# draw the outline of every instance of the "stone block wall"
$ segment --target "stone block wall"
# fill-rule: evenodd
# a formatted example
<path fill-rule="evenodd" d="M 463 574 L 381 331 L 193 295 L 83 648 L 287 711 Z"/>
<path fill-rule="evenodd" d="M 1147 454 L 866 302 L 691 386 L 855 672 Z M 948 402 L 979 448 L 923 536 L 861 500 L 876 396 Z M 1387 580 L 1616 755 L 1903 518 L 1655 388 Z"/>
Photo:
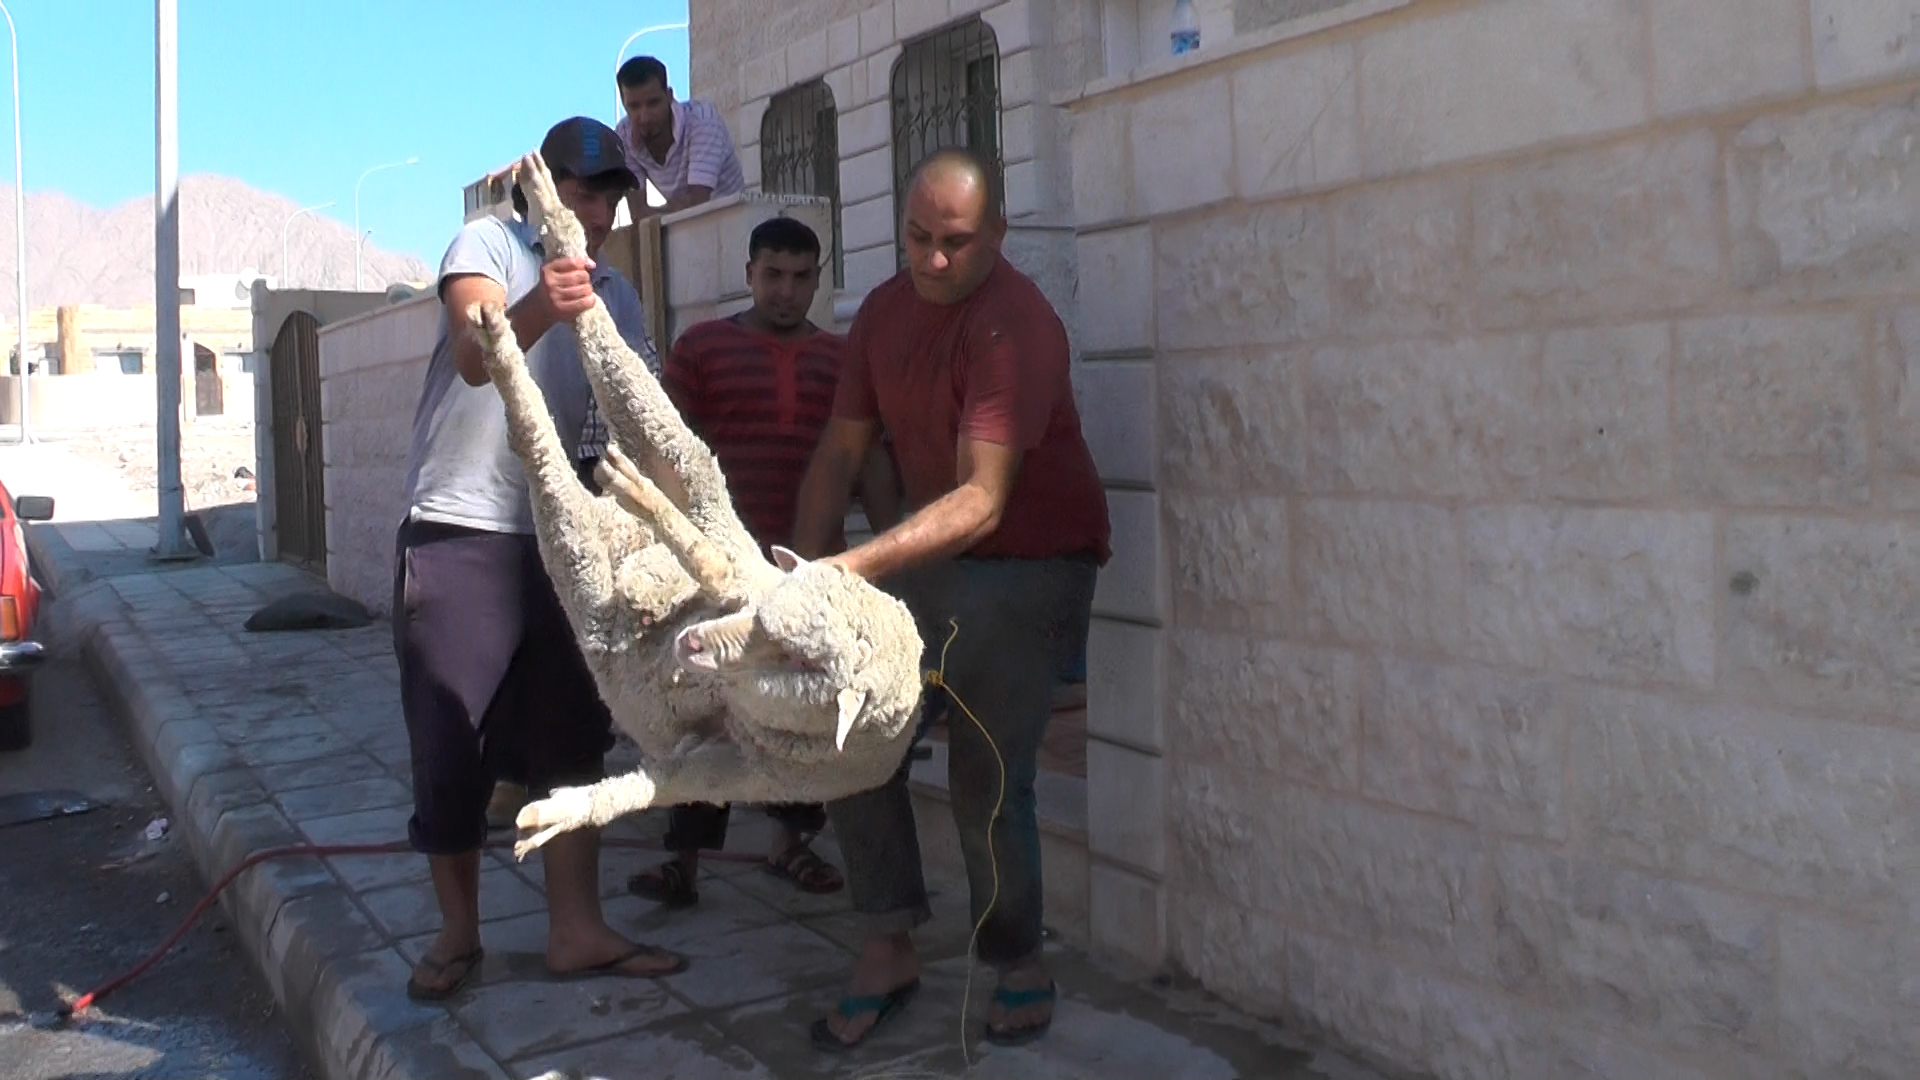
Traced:
<path fill-rule="evenodd" d="M 436 336 L 441 304 L 432 294 L 324 326 L 319 331 L 326 512 L 328 587 L 382 615 L 391 613 L 394 533 L 406 515 L 404 486 L 413 417 Z"/>
<path fill-rule="evenodd" d="M 1920 558 L 1920 422 L 1914 421 L 1920 315 L 1920 3 L 1904 0 L 1365 0 L 1067 91 L 1077 255 L 1081 401 L 1112 495 L 1117 536 L 1093 643 L 1090 783 L 1094 937 L 1179 966 L 1243 1006 L 1289 1018 L 1394 1069 L 1446 1078 L 1920 1077 Z M 1127 797 L 1101 801 L 1100 773 L 1127 777 Z"/>

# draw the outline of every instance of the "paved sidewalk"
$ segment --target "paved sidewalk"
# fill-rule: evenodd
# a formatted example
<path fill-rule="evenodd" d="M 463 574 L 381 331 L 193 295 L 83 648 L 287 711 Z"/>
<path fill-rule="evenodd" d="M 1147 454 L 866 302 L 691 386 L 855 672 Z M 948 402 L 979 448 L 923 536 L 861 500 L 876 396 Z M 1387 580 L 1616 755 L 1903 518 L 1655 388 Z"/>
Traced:
<path fill-rule="evenodd" d="M 247 946 L 329 1078 L 535 1077 L 550 1069 L 614 1078 L 958 1077 L 966 1074 L 959 1008 L 967 975 L 964 889 L 935 881 L 938 920 L 919 935 L 929 962 L 922 996 L 867 1047 L 847 1058 L 819 1054 L 806 1042 L 807 1025 L 830 1008 L 850 968 L 856 937 L 844 896 L 806 897 L 746 864 L 706 863 L 698 909 L 668 914 L 623 892 L 628 872 L 660 857 L 652 852 L 608 849 L 602 863 L 609 918 L 622 932 L 690 954 L 691 969 L 661 982 L 611 978 L 559 984 L 542 978 L 543 913 L 538 858 L 516 864 L 505 850 L 491 855 L 482 879 L 487 959 L 478 982 L 445 1006 L 410 1003 L 403 982 L 437 921 L 422 860 L 411 855 L 279 860 L 247 872 L 226 899 Z M 401 841 L 409 804 L 407 746 L 397 706 L 397 675 L 385 622 L 357 631 L 247 634 L 242 621 L 268 599 L 323 588 L 320 580 L 282 564 L 129 568 L 124 552 L 152 542 L 125 529 L 117 556 L 112 528 L 34 526 L 37 554 L 60 564 L 91 666 L 130 727 L 204 872 L 216 879 L 256 849 L 285 844 Z M 1200 995 L 1120 982 L 1058 947 L 1052 959 L 1063 994 L 1051 1035 L 1024 1049 L 972 1045 L 974 1076 L 1036 1078 L 1343 1078 L 1367 1075 L 1334 1057 L 1315 1057 L 1275 1029 L 1236 1016 Z M 731 838 L 734 850 L 764 851 L 764 818 L 742 811 Z M 609 834 L 654 843 L 665 825 L 658 811 L 618 823 Z M 970 1024 L 977 1030 L 992 977 L 976 971 Z M 840 864 L 830 836 L 821 853 Z"/>

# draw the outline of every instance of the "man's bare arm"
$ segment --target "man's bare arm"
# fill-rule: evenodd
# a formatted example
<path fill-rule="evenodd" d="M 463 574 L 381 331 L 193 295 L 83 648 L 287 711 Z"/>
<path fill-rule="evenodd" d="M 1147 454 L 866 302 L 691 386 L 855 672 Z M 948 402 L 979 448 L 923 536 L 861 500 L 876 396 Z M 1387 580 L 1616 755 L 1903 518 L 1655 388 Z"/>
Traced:
<path fill-rule="evenodd" d="M 592 289 L 588 259 L 559 259 L 543 266 L 541 283 L 506 311 L 520 349 L 530 349 L 553 325 L 585 311 L 596 299 Z M 442 301 L 448 312 L 454 364 L 463 381 L 475 387 L 488 383 L 482 346 L 466 315 L 478 303 L 505 303 L 505 290 L 498 282 L 482 274 L 450 275 L 441 286 Z"/>
<path fill-rule="evenodd" d="M 832 560 L 871 581 L 884 579 L 895 573 L 962 554 L 996 531 L 1019 470 L 1021 452 L 1009 447 L 963 438 L 958 444 L 957 487 L 890 530 Z"/>
<path fill-rule="evenodd" d="M 665 212 L 671 213 L 704 204 L 712 199 L 712 188 L 708 186 L 689 186 L 680 195 L 668 200 Z"/>
<path fill-rule="evenodd" d="M 898 473 L 891 458 L 883 446 L 875 444 L 869 450 L 859 476 L 860 497 L 867 521 L 876 534 L 892 528 L 901 521 L 903 498 Z"/>
<path fill-rule="evenodd" d="M 845 518 L 854 482 L 873 440 L 874 424 L 835 417 L 828 422 L 798 490 L 793 540 L 794 550 L 804 558 L 816 558 L 824 554 L 829 542 Z"/>

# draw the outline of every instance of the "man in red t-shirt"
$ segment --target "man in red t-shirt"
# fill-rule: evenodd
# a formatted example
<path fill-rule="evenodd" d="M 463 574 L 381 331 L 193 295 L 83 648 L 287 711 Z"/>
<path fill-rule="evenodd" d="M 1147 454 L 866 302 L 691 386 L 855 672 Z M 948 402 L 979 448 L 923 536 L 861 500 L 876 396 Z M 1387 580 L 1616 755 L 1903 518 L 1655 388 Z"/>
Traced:
<path fill-rule="evenodd" d="M 693 325 L 674 342 L 661 374 L 662 387 L 690 427 L 716 455 L 738 515 L 769 558 L 772 545 L 791 545 L 797 491 L 809 459 L 832 412 L 846 342 L 841 336 L 817 328 L 807 317 L 820 279 L 821 247 L 815 231 L 796 219 L 776 216 L 760 224 L 750 233 L 746 274 L 754 305 L 737 315 Z M 676 858 L 629 877 L 629 891 L 671 908 L 697 903 L 698 851 L 724 848 L 730 807 L 695 803 L 671 809 L 665 846 Z M 841 874 L 812 851 L 810 841 L 826 824 L 825 808 L 816 804 L 775 804 L 764 809 L 777 825 L 766 869 L 806 892 L 833 893 L 844 887 Z M 870 475 L 862 495 L 870 514 L 887 521 L 898 516 L 883 503 L 893 484 L 890 475 L 876 484 Z M 835 551 L 845 544 L 837 532 L 827 540 Z"/>
<path fill-rule="evenodd" d="M 981 960 L 1000 971 L 983 1037 L 1002 1045 L 1029 1041 L 1050 1025 L 1055 988 L 1041 960 L 1042 912 L 1040 852 L 1033 785 L 1057 670 L 1077 645 L 1075 629 L 1090 608 L 1097 570 L 1109 558 L 1109 523 L 1103 489 L 1081 431 L 1069 377 L 1069 345 L 1064 326 L 1040 290 L 999 253 L 1005 227 L 990 170 L 964 151 L 941 151 L 920 164 L 908 188 L 902 221 L 909 267 L 869 294 L 854 321 L 831 420 L 801 488 L 794 538 L 803 557 L 824 556 L 878 426 L 889 432 L 911 514 L 904 522 L 832 560 L 903 598 L 915 615 L 931 669 L 943 666 L 948 702 L 949 789 L 968 875 Z M 908 932 L 930 919 L 904 765 L 887 785 L 828 805 L 857 913 L 866 917 L 866 938 L 847 998 L 811 1031 L 815 1044 L 833 1052 L 859 1044 L 918 989 L 920 964 Z"/>

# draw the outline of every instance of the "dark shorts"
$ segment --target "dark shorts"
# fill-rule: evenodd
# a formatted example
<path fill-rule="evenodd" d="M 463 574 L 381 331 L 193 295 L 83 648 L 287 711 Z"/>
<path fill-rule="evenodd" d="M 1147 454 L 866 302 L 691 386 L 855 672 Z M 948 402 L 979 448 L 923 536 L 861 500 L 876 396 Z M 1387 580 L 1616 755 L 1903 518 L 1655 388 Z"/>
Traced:
<path fill-rule="evenodd" d="M 479 849 L 486 836 L 486 810 L 495 778 L 503 771 L 524 782 L 535 799 L 557 787 L 591 783 L 604 777 L 604 755 L 613 745 L 611 721 L 531 536 L 487 532 L 426 522 L 402 524 L 396 539 L 393 621 L 394 645 L 399 661 L 403 713 L 410 741 L 414 804 L 408 837 L 416 850 L 429 854 L 457 854 Z"/>

